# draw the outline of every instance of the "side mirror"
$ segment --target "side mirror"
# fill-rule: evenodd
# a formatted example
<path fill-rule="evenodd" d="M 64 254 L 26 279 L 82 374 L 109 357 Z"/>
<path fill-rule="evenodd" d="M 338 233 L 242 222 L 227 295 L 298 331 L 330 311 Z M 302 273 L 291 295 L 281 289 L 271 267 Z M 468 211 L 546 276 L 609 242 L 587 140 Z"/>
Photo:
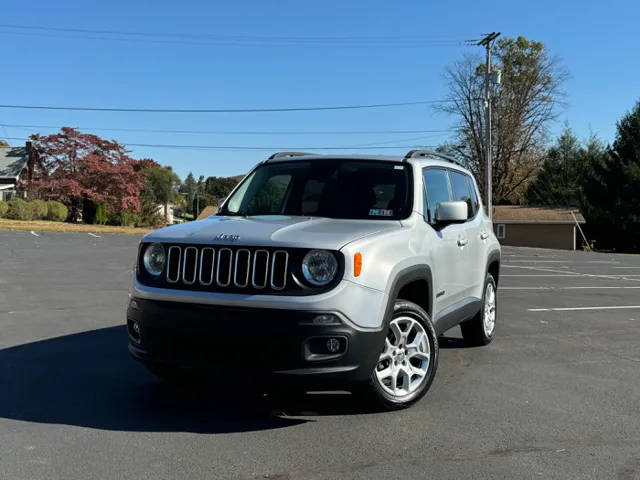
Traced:
<path fill-rule="evenodd" d="M 455 223 L 464 223 L 468 218 L 468 206 L 466 202 L 462 201 L 447 201 L 445 202 L 441 202 L 436 205 L 435 214 L 435 222 L 441 225 L 445 225 Z"/>

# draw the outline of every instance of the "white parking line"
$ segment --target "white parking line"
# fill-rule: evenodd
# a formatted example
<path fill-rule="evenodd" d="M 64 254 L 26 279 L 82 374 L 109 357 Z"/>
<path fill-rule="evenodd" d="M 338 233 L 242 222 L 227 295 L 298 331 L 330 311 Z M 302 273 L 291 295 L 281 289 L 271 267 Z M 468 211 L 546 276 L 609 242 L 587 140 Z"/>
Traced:
<path fill-rule="evenodd" d="M 561 263 L 565 264 L 569 263 L 574 264 L 618 264 L 621 262 L 615 261 L 582 261 L 560 260 L 509 260 L 509 263 Z M 619 268 L 618 266 L 614 268 Z"/>
<path fill-rule="evenodd" d="M 606 278 L 623 280 L 632 281 L 640 281 L 640 279 L 636 278 L 627 278 L 631 276 L 623 275 L 607 275 L 589 274 L 577 272 L 571 272 L 546 268 L 531 266 L 509 265 L 501 265 L 504 267 L 519 268 L 537 271 L 557 273 L 566 274 L 572 274 L 575 276 L 579 276 L 597 278 Z"/>
<path fill-rule="evenodd" d="M 640 289 L 640 286 L 581 286 L 559 287 L 537 286 L 535 287 L 500 287 L 499 290 L 568 290 L 591 289 Z"/>
<path fill-rule="evenodd" d="M 575 275 L 577 274 L 571 273 L 573 274 L 501 274 L 499 278 L 508 277 L 578 277 L 582 275 Z M 624 277 L 640 277 L 640 274 L 627 274 L 623 275 L 613 275 L 605 278 L 611 278 L 616 279 Z"/>
<path fill-rule="evenodd" d="M 569 311 L 592 310 L 603 310 L 626 309 L 640 309 L 640 305 L 633 306 L 611 306 L 589 307 L 570 307 L 548 308 L 531 308 L 527 311 L 535 312 L 558 311 Z"/>
<path fill-rule="evenodd" d="M 98 238 L 102 238 L 101 236 L 94 234 L 90 232 L 88 232 L 87 231 L 88 235 Z"/>
<path fill-rule="evenodd" d="M 569 263 L 563 260 L 522 260 L 508 259 L 509 263 L 518 263 L 522 262 L 529 263 Z"/>
<path fill-rule="evenodd" d="M 640 269 L 640 266 L 624 266 L 620 267 L 615 267 L 613 268 L 620 269 Z"/>
<path fill-rule="evenodd" d="M 32 230 L 33 231 L 30 231 L 31 234 L 37 237 L 40 237 L 40 235 L 36 233 Z"/>

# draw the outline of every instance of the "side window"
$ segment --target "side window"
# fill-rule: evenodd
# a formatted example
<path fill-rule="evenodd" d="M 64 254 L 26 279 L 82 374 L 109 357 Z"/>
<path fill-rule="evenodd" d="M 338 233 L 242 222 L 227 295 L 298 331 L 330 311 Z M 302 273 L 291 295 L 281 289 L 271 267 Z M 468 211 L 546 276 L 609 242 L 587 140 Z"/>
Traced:
<path fill-rule="evenodd" d="M 445 169 L 428 168 L 423 170 L 423 176 L 426 194 L 426 207 L 427 219 L 431 224 L 435 223 L 435 211 L 438 203 L 451 200 L 451 196 L 448 176 Z"/>
<path fill-rule="evenodd" d="M 468 218 L 472 218 L 474 215 L 474 208 L 469 187 L 468 176 L 459 172 L 453 171 L 449 171 L 449 174 L 453 191 L 453 199 L 456 201 L 463 201 L 467 204 L 468 214 Z"/>
<path fill-rule="evenodd" d="M 474 182 L 472 178 L 468 176 L 467 175 L 467 179 L 469 186 L 469 190 L 471 194 L 471 199 L 473 206 L 473 215 L 474 215 L 478 212 L 479 208 L 479 203 L 477 190 Z"/>

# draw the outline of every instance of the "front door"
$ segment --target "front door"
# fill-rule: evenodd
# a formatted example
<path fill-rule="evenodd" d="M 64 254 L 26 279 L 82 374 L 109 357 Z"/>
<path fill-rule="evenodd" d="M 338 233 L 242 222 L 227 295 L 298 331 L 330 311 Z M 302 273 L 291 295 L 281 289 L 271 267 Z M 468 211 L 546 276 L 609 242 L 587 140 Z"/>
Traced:
<path fill-rule="evenodd" d="M 465 228 L 463 224 L 452 224 L 438 229 L 435 220 L 435 211 L 438 203 L 452 200 L 452 194 L 447 169 L 428 167 L 423 170 L 423 175 L 425 191 L 425 219 L 435 231 L 435 244 L 430 243 L 428 247 L 431 251 L 432 272 L 435 280 L 434 289 L 434 314 L 440 312 L 465 297 L 464 268 L 462 257 L 464 250 L 459 244 Z"/>

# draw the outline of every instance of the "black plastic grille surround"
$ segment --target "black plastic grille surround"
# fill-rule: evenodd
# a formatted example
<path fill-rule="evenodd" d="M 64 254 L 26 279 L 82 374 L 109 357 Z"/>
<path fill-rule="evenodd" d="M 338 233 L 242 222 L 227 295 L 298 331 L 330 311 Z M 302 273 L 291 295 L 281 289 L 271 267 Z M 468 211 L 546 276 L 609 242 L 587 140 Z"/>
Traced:
<path fill-rule="evenodd" d="M 167 258 L 165 268 L 159 276 L 150 275 L 144 267 L 143 260 L 144 253 L 151 242 L 140 244 L 137 268 L 137 278 L 140 283 L 153 287 L 185 290 L 276 295 L 308 295 L 321 293 L 334 288 L 341 279 L 344 272 L 344 257 L 339 251 L 332 251 L 338 262 L 338 270 L 334 279 L 327 285 L 320 287 L 309 284 L 304 278 L 301 267 L 303 258 L 311 249 L 226 245 L 222 244 L 208 245 L 173 243 L 162 243 Z"/>

